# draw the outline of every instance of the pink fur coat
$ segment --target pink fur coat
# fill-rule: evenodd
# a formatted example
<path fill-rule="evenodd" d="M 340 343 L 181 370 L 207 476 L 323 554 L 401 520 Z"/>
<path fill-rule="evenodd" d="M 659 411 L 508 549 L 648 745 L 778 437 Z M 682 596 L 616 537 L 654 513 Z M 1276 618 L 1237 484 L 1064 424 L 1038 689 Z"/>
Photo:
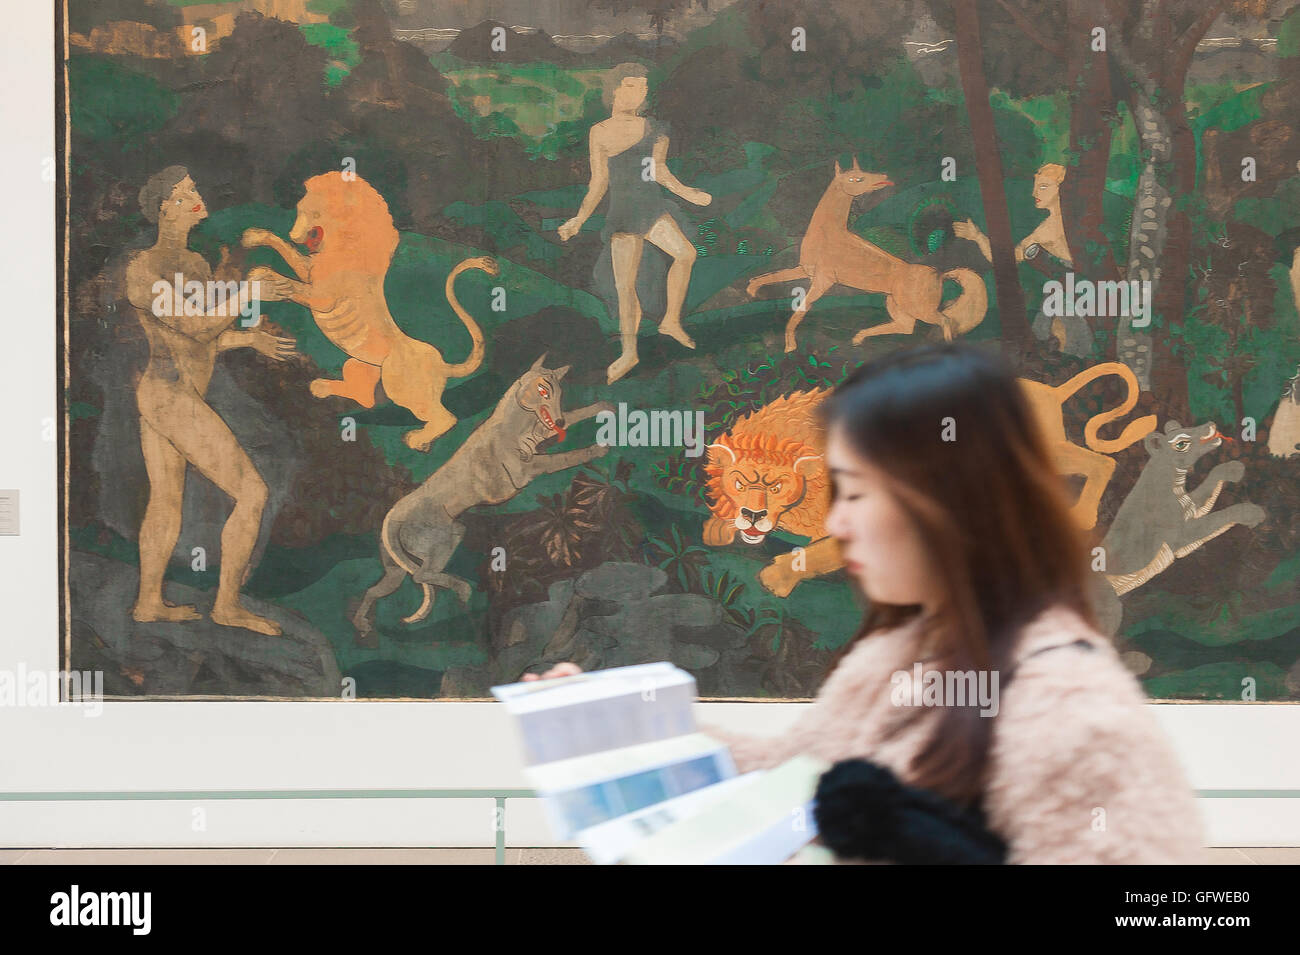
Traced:
<path fill-rule="evenodd" d="M 1067 607 L 1055 605 L 1021 630 L 1014 675 L 999 698 L 994 724 L 984 806 L 989 827 L 1008 843 L 1008 863 L 1069 863 L 1178 864 L 1203 862 L 1204 839 L 1194 794 L 1136 679 L 1124 667 L 1110 642 Z M 747 736 L 709 726 L 700 729 L 728 743 L 740 771 L 770 767 L 803 752 L 830 762 L 865 757 L 890 768 L 905 782 L 910 782 L 909 763 L 923 743 L 939 708 L 900 732 L 889 731 L 904 709 L 891 702 L 893 673 L 914 671 L 917 621 L 863 639 L 829 676 L 811 708 L 785 734 L 771 738 Z M 1093 648 L 1067 645 L 1085 639 Z"/>

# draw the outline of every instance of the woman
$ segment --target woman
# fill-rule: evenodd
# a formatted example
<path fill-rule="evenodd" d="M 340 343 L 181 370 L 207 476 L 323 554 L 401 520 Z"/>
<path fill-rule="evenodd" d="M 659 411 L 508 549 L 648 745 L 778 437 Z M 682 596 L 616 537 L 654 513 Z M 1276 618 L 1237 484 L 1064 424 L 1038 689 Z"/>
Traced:
<path fill-rule="evenodd" d="M 1061 203 L 1060 189 L 1066 175 L 1065 166 L 1048 162 L 1036 171 L 1033 187 L 1034 207 L 1048 211 L 1048 216 L 1014 248 L 1016 263 L 1035 259 L 1041 271 L 1052 279 L 1063 280 L 1065 273 L 1073 269 L 1069 245 L 1065 231 Z M 1091 327 L 1084 316 L 1048 316 L 1041 307 L 1032 325 L 1035 336 L 1042 341 L 1055 336 L 1063 353 L 1086 358 L 1091 354 L 1094 336 Z M 992 261 L 991 240 L 970 220 L 953 224 L 954 235 L 975 243 L 986 260 Z"/>
<path fill-rule="evenodd" d="M 859 635 L 844 649 L 811 708 L 782 736 L 762 738 L 703 728 L 729 744 L 740 772 L 771 767 L 804 752 L 828 761 L 867 759 L 891 770 L 903 781 L 982 814 L 987 826 L 1007 844 L 1007 861 L 1015 863 L 1186 863 L 1198 861 L 1203 840 L 1193 793 L 1140 688 L 1096 626 L 1088 603 L 1087 549 L 1070 517 L 1068 502 L 1013 373 L 972 345 L 944 345 L 898 351 L 860 369 L 827 400 L 827 463 L 835 489 L 826 528 L 840 541 L 846 568 L 871 603 Z M 929 698 L 908 686 L 918 667 L 944 676 L 967 673 L 993 691 L 991 698 Z M 546 676 L 575 672 L 563 663 Z"/>
<path fill-rule="evenodd" d="M 640 114 L 648 96 L 647 69 L 637 64 L 622 64 L 610 71 L 605 80 L 604 99 L 612 117 L 593 126 L 590 133 L 591 181 L 578 213 L 557 229 L 562 242 L 574 237 L 608 191 L 610 199 L 602 238 L 609 244 L 618 306 L 622 354 L 607 370 L 607 384 L 619 380 L 637 364 L 637 334 L 642 316 L 636 289 L 644 242 L 648 240 L 673 259 L 667 274 L 667 302 L 659 330 L 690 349 L 696 346 L 681 324 L 681 314 L 697 251 L 682 229 L 690 223 L 665 191 L 698 205 L 708 205 L 713 199 L 708 193 L 682 184 L 667 167 L 668 127 Z"/>

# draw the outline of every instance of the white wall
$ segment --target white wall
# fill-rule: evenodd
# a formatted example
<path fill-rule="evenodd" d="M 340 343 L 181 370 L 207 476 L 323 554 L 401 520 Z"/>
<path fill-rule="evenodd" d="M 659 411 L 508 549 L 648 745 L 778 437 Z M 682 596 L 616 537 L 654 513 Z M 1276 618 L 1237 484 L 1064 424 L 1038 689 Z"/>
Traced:
<path fill-rule="evenodd" d="M 524 788 L 513 732 L 501 708 L 491 703 L 394 703 L 108 702 L 97 719 L 74 707 L 0 708 L 0 791 L 127 790 L 465 788 Z M 0 33 L 0 73 L 7 144 L 0 154 L 6 197 L 0 273 L 7 298 L 0 345 L 0 487 L 22 491 L 22 537 L 0 537 L 0 670 L 58 669 L 56 445 L 42 439 L 42 419 L 55 416 L 54 185 L 41 180 L 41 160 L 53 155 L 53 25 L 46 4 L 24 3 L 8 11 L 8 28 Z M 451 800 L 279 800 L 256 802 L 164 802 L 0 803 L 0 846 L 101 846 L 492 845 L 491 802 Z M 1157 705 L 1197 789 L 1300 789 L 1300 705 Z M 1300 845 L 1300 799 L 1202 801 L 1213 844 L 1243 846 Z M 701 720 L 752 732 L 774 732 L 795 718 L 802 704 L 702 704 Z M 506 820 L 511 845 L 553 845 L 534 800 L 510 803 Z M 206 829 L 197 832 L 195 808 L 204 810 Z"/>

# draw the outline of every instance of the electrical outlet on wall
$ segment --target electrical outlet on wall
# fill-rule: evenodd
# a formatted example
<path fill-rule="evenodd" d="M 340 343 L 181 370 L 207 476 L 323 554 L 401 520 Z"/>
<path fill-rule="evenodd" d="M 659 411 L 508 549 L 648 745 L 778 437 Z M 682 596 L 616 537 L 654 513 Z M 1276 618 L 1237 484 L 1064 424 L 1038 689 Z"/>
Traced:
<path fill-rule="evenodd" d="M 19 536 L 19 490 L 0 490 L 0 536 Z"/>

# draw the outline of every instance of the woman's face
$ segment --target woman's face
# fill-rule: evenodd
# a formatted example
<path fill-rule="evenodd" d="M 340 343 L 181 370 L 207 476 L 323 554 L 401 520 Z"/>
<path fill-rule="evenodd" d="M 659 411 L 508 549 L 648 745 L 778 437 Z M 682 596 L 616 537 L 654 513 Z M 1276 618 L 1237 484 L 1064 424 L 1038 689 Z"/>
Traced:
<path fill-rule="evenodd" d="M 1035 205 L 1039 208 L 1053 208 L 1059 201 L 1059 195 L 1060 183 L 1049 176 L 1037 175 L 1034 181 L 1034 193 Z"/>
<path fill-rule="evenodd" d="M 827 531 L 839 541 L 846 568 L 858 581 L 870 601 L 899 605 L 921 604 L 933 610 L 937 576 L 924 545 L 911 520 L 888 489 L 883 473 L 856 452 L 848 442 L 840 426 L 833 426 L 828 437 L 826 461 L 835 486 L 834 498 L 826 523 Z"/>
<path fill-rule="evenodd" d="M 623 78 L 620 84 L 615 90 L 613 96 L 613 110 L 618 111 L 637 111 L 645 101 L 648 93 L 648 84 L 645 76 L 631 76 Z"/>

